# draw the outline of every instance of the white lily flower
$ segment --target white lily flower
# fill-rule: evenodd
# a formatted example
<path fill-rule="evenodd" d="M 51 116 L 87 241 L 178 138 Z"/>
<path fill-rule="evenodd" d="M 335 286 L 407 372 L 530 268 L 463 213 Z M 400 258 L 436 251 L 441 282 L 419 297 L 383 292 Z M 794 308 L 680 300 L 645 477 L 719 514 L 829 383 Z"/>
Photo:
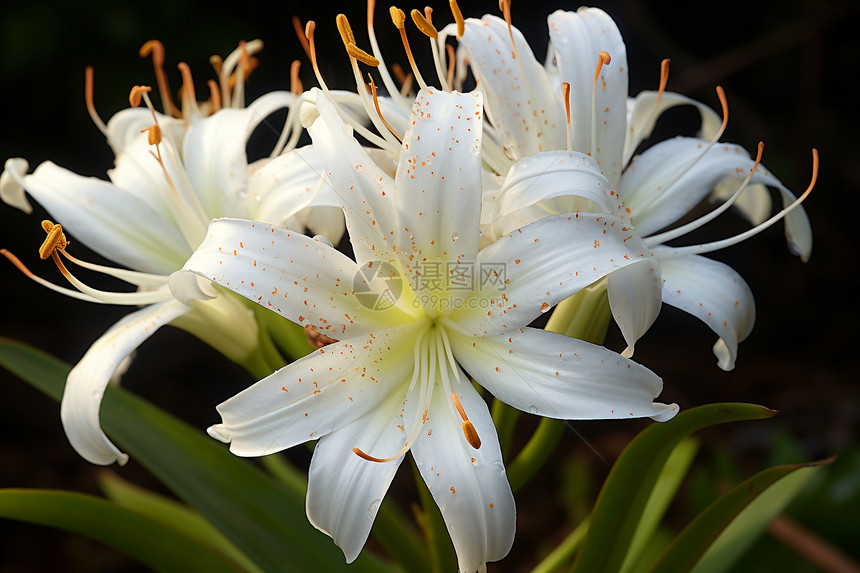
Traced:
<path fill-rule="evenodd" d="M 300 96 L 287 92 L 272 92 L 241 108 L 222 107 L 207 118 L 195 113 L 177 120 L 157 113 L 151 108 L 120 111 L 103 129 L 117 153 L 115 167 L 107 173 L 111 181 L 81 176 L 46 161 L 28 175 L 28 163 L 21 158 L 8 159 L 0 181 L 1 200 L 28 213 L 33 210 L 24 193 L 30 194 L 83 245 L 128 269 L 97 265 L 76 259 L 67 252 L 62 227 L 46 224 L 49 235 L 42 258 L 51 256 L 77 290 L 60 287 L 37 277 L 10 253 L 3 251 L 23 272 L 51 289 L 85 301 L 143 307 L 122 319 L 96 341 L 68 376 L 61 407 L 62 424 L 72 445 L 81 456 L 95 464 L 126 463 L 127 457 L 102 433 L 98 411 L 108 382 L 141 343 L 167 323 L 186 329 L 240 364 L 258 348 L 259 332 L 253 313 L 242 301 L 231 295 L 181 302 L 173 297 L 168 287 L 168 275 L 181 268 L 205 236 L 210 219 L 227 215 L 244 217 L 301 230 L 307 227 L 338 242 L 345 228 L 339 202 L 333 192 L 322 184 L 320 160 L 310 147 L 294 149 L 276 157 L 248 164 L 245 145 L 254 129 L 274 111 L 294 105 Z M 91 288 L 72 275 L 59 258 L 60 254 L 83 268 L 115 277 L 137 287 L 137 292 L 107 292 Z M 183 109 L 199 110 L 190 95 L 183 100 Z M 237 64 L 230 57 L 221 69 L 228 75 Z M 238 97 L 236 89 L 229 91 L 235 103 Z M 88 96 L 90 111 L 97 118 Z"/>
<path fill-rule="evenodd" d="M 281 228 L 235 219 L 214 220 L 206 240 L 186 264 L 185 271 L 171 276 L 171 287 L 179 298 L 197 295 L 197 274 L 338 341 L 280 370 L 218 406 L 222 421 L 208 430 L 239 456 L 262 456 L 318 438 L 311 464 L 306 508 L 311 523 L 332 537 L 351 562 L 365 543 L 380 502 L 404 456 L 409 450 L 443 515 L 458 555 L 460 571 L 471 572 L 507 555 L 514 537 L 515 509 L 495 429 L 485 401 L 470 383 L 470 377 L 502 400 L 522 410 L 549 417 L 567 419 L 651 417 L 662 421 L 675 415 L 678 406 L 652 402 L 662 389 L 661 379 L 647 369 L 600 346 L 526 326 L 555 304 L 614 270 L 651 257 L 643 242 L 629 235 L 622 221 L 610 215 L 584 213 L 548 217 L 502 238 L 480 252 L 482 96 L 422 89 L 414 103 L 394 178 L 386 174 L 359 145 L 324 92 L 314 90 L 316 105 L 302 114 L 316 120 L 308 129 L 343 208 L 356 261 L 327 245 Z"/>
<path fill-rule="evenodd" d="M 665 91 L 669 61 L 664 62 L 660 90 L 628 99 L 626 48 L 616 25 L 603 10 L 582 7 L 576 12 L 557 11 L 548 17 L 551 46 L 545 67 L 538 63 L 521 33 L 507 21 L 493 16 L 465 20 L 457 36 L 465 57 L 488 100 L 488 114 L 506 153 L 485 158 L 495 171 L 506 177 L 499 191 L 487 194 L 488 212 L 485 243 L 548 214 L 595 209 L 587 181 L 600 181 L 618 200 L 598 207 L 631 221 L 659 260 L 660 266 L 639 264 L 608 276 L 610 306 L 628 345 L 624 356 L 632 355 L 635 343 L 656 319 L 663 301 L 699 317 L 720 337 L 714 347 L 721 369 L 733 369 L 738 343 L 748 335 L 754 323 L 755 311 L 752 294 L 743 279 L 729 267 L 696 255 L 737 243 L 784 217 L 789 249 L 806 261 L 811 253 L 812 236 L 809 221 L 794 194 L 738 146 L 718 142 L 726 126 L 727 108 L 722 91 L 723 123 L 710 108 L 683 96 Z M 723 242 L 673 250 L 663 244 L 701 226 L 733 204 L 757 225 L 754 230 Z M 660 142 L 633 159 L 637 147 L 652 132 L 658 116 L 669 107 L 684 104 L 695 105 L 701 113 L 703 138 L 678 138 Z M 727 200 L 717 210 L 691 224 L 659 234 L 711 195 Z M 784 208 L 775 218 L 767 219 L 771 204 L 766 186 L 779 190 Z M 453 24 L 440 33 L 440 39 L 455 32 Z"/>

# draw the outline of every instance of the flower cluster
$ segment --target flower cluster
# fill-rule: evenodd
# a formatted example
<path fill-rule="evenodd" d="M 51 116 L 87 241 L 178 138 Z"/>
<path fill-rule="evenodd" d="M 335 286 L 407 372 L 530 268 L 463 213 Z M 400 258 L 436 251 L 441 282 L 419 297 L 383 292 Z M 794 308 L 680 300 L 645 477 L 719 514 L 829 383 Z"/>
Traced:
<path fill-rule="evenodd" d="M 317 69 L 312 21 L 304 30 L 319 88 L 269 93 L 244 106 L 244 82 L 256 63 L 260 42 L 245 43 L 217 65 L 208 101 L 197 102 L 189 67 L 182 65 L 181 109 L 173 103 L 162 66 L 163 46 L 148 42 L 141 53 L 152 54 L 165 113 L 156 112 L 145 86 L 132 89 L 131 106 L 103 124 L 92 102 L 92 73 L 88 75 L 88 108 L 117 156 L 108 181 L 80 176 L 47 161 L 30 174 L 25 159 L 8 159 L 0 184 L 2 201 L 29 213 L 28 193 L 52 215 L 40 256 L 52 259 L 75 289 L 47 283 L 6 250 L 4 255 L 30 277 L 49 288 L 88 302 L 140 306 L 98 339 L 69 375 L 62 404 L 62 421 L 72 446 L 89 462 L 106 465 L 128 459 L 100 430 L 99 409 L 105 388 L 141 343 L 166 323 L 186 329 L 263 379 L 216 407 L 223 420 L 208 430 L 239 456 L 263 456 L 317 439 L 308 475 L 307 514 L 312 524 L 332 537 L 350 562 L 359 555 L 398 466 L 410 452 L 454 540 L 460 571 L 476 571 L 507 554 L 514 539 L 516 511 L 494 422 L 481 389 L 518 410 L 556 419 L 672 418 L 679 407 L 656 402 L 663 380 L 631 359 L 635 342 L 650 328 L 664 302 L 699 317 L 720 337 L 714 347 L 720 368 L 730 370 L 755 318 L 752 292 L 735 270 L 700 255 L 737 243 L 784 218 L 790 249 L 806 260 L 811 252 L 811 229 L 799 199 L 760 164 L 739 146 L 722 142 L 729 106 L 718 88 L 722 117 L 702 103 L 665 91 L 669 62 L 664 62 L 659 90 L 628 97 L 626 47 L 612 19 L 598 8 L 554 13 L 548 19 L 551 47 L 547 62 L 540 65 L 502 2 L 504 18 L 464 19 L 452 0 L 453 24 L 437 31 L 429 11 L 410 13 L 417 28 L 429 38 L 438 83 L 425 81 L 414 62 L 405 32 L 406 14 L 391 8 L 413 70 L 397 87 L 378 48 L 369 1 L 368 31 L 372 54 L 359 48 L 345 15 L 336 20 L 357 81 L 355 93 L 330 90 Z M 586 287 L 604 292 L 628 346 L 624 353 L 532 325 L 554 308 L 556 323 L 570 319 L 564 306 Z M 701 112 L 701 137 L 669 139 L 636 154 L 664 109 L 691 104 Z M 715 243 L 676 247 L 668 243 L 709 222 L 733 205 L 755 224 L 748 232 Z M 254 305 L 304 328 L 316 349 L 282 368 L 267 331 L 275 327 Z M 289 108 L 280 140 L 268 158 L 249 163 L 244 149 L 252 132 L 270 113 Z M 132 284 L 136 292 L 106 292 L 89 287 L 69 271 L 63 260 Z M 64 232 L 125 269 L 92 264 L 72 256 Z M 700 218 L 678 224 L 693 207 L 709 198 L 720 205 Z M 375 67 L 388 96 L 365 84 L 359 65 Z M 769 187 L 778 190 L 784 208 L 771 218 Z M 335 247 L 347 231 L 351 256 Z M 313 143 L 295 147 L 304 128 Z"/>

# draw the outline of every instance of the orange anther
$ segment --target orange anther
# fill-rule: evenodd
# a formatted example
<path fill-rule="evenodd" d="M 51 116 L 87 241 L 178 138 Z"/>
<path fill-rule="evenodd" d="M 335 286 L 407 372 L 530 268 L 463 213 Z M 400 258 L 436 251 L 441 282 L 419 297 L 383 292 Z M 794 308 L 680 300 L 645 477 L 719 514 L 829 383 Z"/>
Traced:
<path fill-rule="evenodd" d="M 129 96 L 129 102 L 132 107 L 138 107 L 144 94 L 151 91 L 151 86 L 139 86 L 135 85 L 131 90 Z"/>
<path fill-rule="evenodd" d="M 460 38 L 464 34 L 465 30 L 465 21 L 459 8 L 458 4 L 456 0 L 449 0 L 449 6 L 451 10 L 453 16 L 457 25 L 457 37 Z"/>
<path fill-rule="evenodd" d="M 47 232 L 47 236 L 43 243 L 39 249 L 40 258 L 44 260 L 50 257 L 57 250 L 63 250 L 68 246 L 68 242 L 63 232 L 61 225 L 56 225 L 48 220 L 42 220 L 42 228 Z"/>
<path fill-rule="evenodd" d="M 600 51 L 598 55 L 598 59 L 599 59 L 594 78 L 594 84 L 596 85 L 598 81 L 601 70 L 604 65 L 608 65 L 611 61 L 610 54 L 606 51 Z"/>

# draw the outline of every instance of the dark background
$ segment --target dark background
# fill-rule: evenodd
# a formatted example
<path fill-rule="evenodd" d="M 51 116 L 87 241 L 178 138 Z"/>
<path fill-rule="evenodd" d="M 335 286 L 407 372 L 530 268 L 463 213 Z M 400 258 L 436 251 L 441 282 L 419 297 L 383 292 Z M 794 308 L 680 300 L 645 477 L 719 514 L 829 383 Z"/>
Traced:
<path fill-rule="evenodd" d="M 724 138 L 752 150 L 760 139 L 766 143 L 764 163 L 791 188 L 801 193 L 810 178 L 810 147 L 820 149 L 821 171 L 816 190 L 805 204 L 816 236 L 812 259 L 805 265 L 787 252 L 780 225 L 738 246 L 710 255 L 731 265 L 748 281 L 756 296 L 758 317 L 752 335 L 741 344 L 736 369 L 729 374 L 718 369 L 710 349 L 715 336 L 696 319 L 668 307 L 638 346 L 636 359 L 659 373 L 665 381 L 664 401 L 676 401 L 684 408 L 712 401 L 748 401 L 782 410 L 775 420 L 725 429 L 704 438 L 755 464 L 777 435 L 790 437 L 808 460 L 846 451 L 857 441 L 860 400 L 855 352 L 857 341 L 856 217 L 860 182 L 855 95 L 860 46 L 855 38 L 856 5 L 829 1 L 701 2 L 667 0 L 651 2 L 595 2 L 617 20 L 627 45 L 631 93 L 656 88 L 661 58 L 673 59 L 669 88 L 718 107 L 713 88 L 722 84 L 728 96 L 731 118 Z M 333 23 L 338 10 L 348 14 L 360 45 L 367 47 L 363 2 L 281 2 L 276 9 L 265 3 L 84 3 L 42 2 L 4 6 L 0 19 L 0 74 L 3 117 L 0 158 L 25 157 L 33 168 L 48 158 L 78 173 L 104 178 L 114 156 L 86 113 L 83 94 L 84 66 L 95 65 L 95 103 L 103 119 L 125 107 L 131 85 L 155 83 L 149 61 L 138 58 L 137 49 L 152 37 L 164 41 L 172 88 L 180 86 L 176 62 L 189 62 L 200 94 L 212 74 L 207 57 L 214 53 L 225 56 L 243 39 L 262 38 L 261 64 L 247 85 L 248 100 L 273 89 L 289 89 L 289 62 L 300 58 L 305 88 L 316 84 L 289 22 L 293 14 L 317 20 L 317 44 L 324 75 L 331 86 L 355 89 L 348 63 Z M 44 487 L 96 492 L 97 468 L 81 460 L 67 444 L 59 424 L 59 406 L 4 371 L 0 374 L 0 487 Z M 202 429 L 217 421 L 213 406 L 253 381 L 247 374 L 184 333 L 168 327 L 142 346 L 122 384 Z M 73 363 L 126 309 L 77 302 L 42 289 L 0 259 L 0 335 L 25 341 Z M 0 520 L 0 571 L 135 571 L 143 569 L 119 554 L 76 536 Z M 549 526 L 565 519 L 534 483 L 518 495 L 520 533 L 510 557 L 492 570 L 518 570 L 533 563 L 533 540 L 553 541 L 562 533 Z M 0 208 L 0 247 L 10 249 L 39 274 L 60 282 L 51 265 L 37 260 L 36 251 L 43 238 L 40 212 L 29 217 L 3 204 Z M 525 33 L 540 61 L 546 52 L 546 16 L 556 9 L 576 9 L 575 3 L 513 1 L 513 22 Z M 575 426 L 610 462 L 641 424 L 613 422 L 579 422 Z M 389 64 L 406 64 L 396 30 L 388 24 L 387 5 L 377 6 L 376 31 Z M 708 241 L 742 231 L 744 222 L 729 214 L 694 238 Z M 694 114 L 682 110 L 668 114 L 659 131 L 665 135 L 695 129 Z M 588 456 L 586 446 L 570 433 L 559 450 L 558 468 L 571 456 Z M 499 12 L 495 3 L 462 1 L 461 8 L 466 17 Z M 159 490 L 159 486 L 132 460 L 120 475 Z M 396 495 L 413 500 L 408 472 L 401 471 Z M 410 28 L 413 49 L 429 64 L 424 41 Z M 445 2 L 437 2 L 436 25 L 451 21 Z M 613 330 L 606 344 L 620 351 L 623 346 Z M 555 487 L 558 473 L 549 470 L 543 486 Z M 73 253 L 96 261 L 80 244 Z"/>

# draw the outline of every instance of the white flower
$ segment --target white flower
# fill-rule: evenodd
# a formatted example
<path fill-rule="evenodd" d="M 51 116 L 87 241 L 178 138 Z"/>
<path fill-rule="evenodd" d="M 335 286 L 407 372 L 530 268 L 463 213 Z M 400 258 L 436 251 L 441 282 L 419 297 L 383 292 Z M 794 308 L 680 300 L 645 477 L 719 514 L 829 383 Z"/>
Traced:
<path fill-rule="evenodd" d="M 207 118 L 196 112 L 179 119 L 157 114 L 152 108 L 123 110 L 101 127 L 117 154 L 115 168 L 108 172 L 109 181 L 80 176 L 47 161 L 30 174 L 25 159 L 8 159 L 0 183 L 1 200 L 28 213 L 32 211 L 24 190 L 34 198 L 79 242 L 130 270 L 95 265 L 72 257 L 66 250 L 60 226 L 45 225 L 53 238 L 43 257 L 51 256 L 78 291 L 59 287 L 34 275 L 10 253 L 2 252 L 30 277 L 50 288 L 81 300 L 143 307 L 119 321 L 96 341 L 68 376 L 60 412 L 69 441 L 82 457 L 95 464 L 125 463 L 127 457 L 101 431 L 98 412 L 106 385 L 137 347 L 163 325 L 170 323 L 192 332 L 235 361 L 242 362 L 258 347 L 258 326 L 251 312 L 242 301 L 231 295 L 184 303 L 174 299 L 168 287 L 168 276 L 180 268 L 203 239 L 211 219 L 227 215 L 251 218 L 302 230 L 306 226 L 337 241 L 345 228 L 336 195 L 323 186 L 318 158 L 308 146 L 248 165 L 245 148 L 252 131 L 274 111 L 295 104 L 297 94 L 273 91 L 241 109 L 223 107 Z M 82 267 L 116 277 L 138 288 L 137 292 L 116 293 L 94 290 L 74 277 L 62 263 L 60 254 Z M 182 109 L 200 111 L 186 89 Z M 227 75 L 237 64 L 230 57 L 221 70 Z M 101 123 L 88 100 L 92 115 Z M 232 92 L 234 101 L 239 97 L 235 88 Z"/>
<path fill-rule="evenodd" d="M 656 319 L 662 301 L 699 317 L 720 337 L 714 347 L 721 369 L 733 369 L 738 343 L 750 334 L 756 313 L 752 294 L 743 279 L 730 267 L 697 255 L 739 242 L 784 217 L 790 250 L 806 261 L 811 251 L 811 226 L 798 200 L 783 184 L 736 145 L 717 143 L 727 120 L 727 109 L 722 91 L 723 124 L 711 109 L 686 97 L 664 91 L 669 62 L 664 62 L 660 90 L 628 99 L 628 65 L 624 43 L 612 18 L 597 8 L 581 8 L 576 12 L 555 11 L 548 19 L 551 46 L 545 67 L 538 63 L 521 33 L 502 19 L 487 15 L 481 20 L 467 19 L 460 37 L 462 64 L 467 61 L 487 98 L 487 113 L 504 151 L 486 158 L 494 169 L 506 178 L 498 192 L 487 194 L 485 242 L 548 214 L 593 209 L 586 180 L 600 180 L 618 200 L 599 208 L 632 221 L 636 231 L 654 251 L 660 265 L 635 265 L 608 276 L 608 291 L 613 314 L 628 344 L 625 356 L 632 355 L 634 344 Z M 757 226 L 755 230 L 725 241 L 677 250 L 663 244 L 709 221 L 733 203 Z M 688 103 L 700 109 L 703 138 L 677 138 L 660 142 L 630 161 L 640 143 L 651 133 L 658 117 L 668 107 Z M 659 234 L 712 194 L 728 200 L 717 210 L 693 224 Z M 779 190 L 784 208 L 776 217 L 765 221 L 770 211 L 770 197 L 765 185 Z M 562 88 L 562 81 L 569 85 L 569 97 Z M 444 34 L 454 33 L 451 25 Z"/>
<path fill-rule="evenodd" d="M 481 95 L 422 91 L 415 102 L 393 179 L 377 166 L 355 140 L 324 93 L 315 90 L 316 108 L 305 116 L 319 115 L 308 131 L 343 206 L 356 261 L 324 244 L 280 228 L 230 218 L 212 222 L 208 237 L 184 268 L 338 340 L 282 369 L 217 407 L 224 421 L 210 428 L 210 435 L 228 443 L 237 456 L 260 456 L 319 438 L 310 467 L 307 512 L 312 523 L 333 538 L 350 562 L 358 555 L 368 535 L 381 500 L 406 452 L 410 451 L 445 520 L 458 555 L 460 571 L 469 572 L 506 555 L 514 538 L 515 510 L 494 426 L 485 402 L 472 385 L 470 377 L 500 399 L 520 409 L 548 417 L 570 419 L 650 417 L 664 421 L 676 413 L 677 406 L 651 402 L 661 391 L 662 381 L 649 370 L 597 345 L 526 326 L 550 307 L 613 270 L 650 257 L 642 242 L 625 232 L 623 222 L 610 215 L 587 214 L 551 216 L 519 230 L 480 251 L 482 102 Z M 170 281 L 178 297 L 196 294 L 197 282 L 177 272 Z M 496 274 L 458 290 L 470 270 L 495 269 Z"/>

